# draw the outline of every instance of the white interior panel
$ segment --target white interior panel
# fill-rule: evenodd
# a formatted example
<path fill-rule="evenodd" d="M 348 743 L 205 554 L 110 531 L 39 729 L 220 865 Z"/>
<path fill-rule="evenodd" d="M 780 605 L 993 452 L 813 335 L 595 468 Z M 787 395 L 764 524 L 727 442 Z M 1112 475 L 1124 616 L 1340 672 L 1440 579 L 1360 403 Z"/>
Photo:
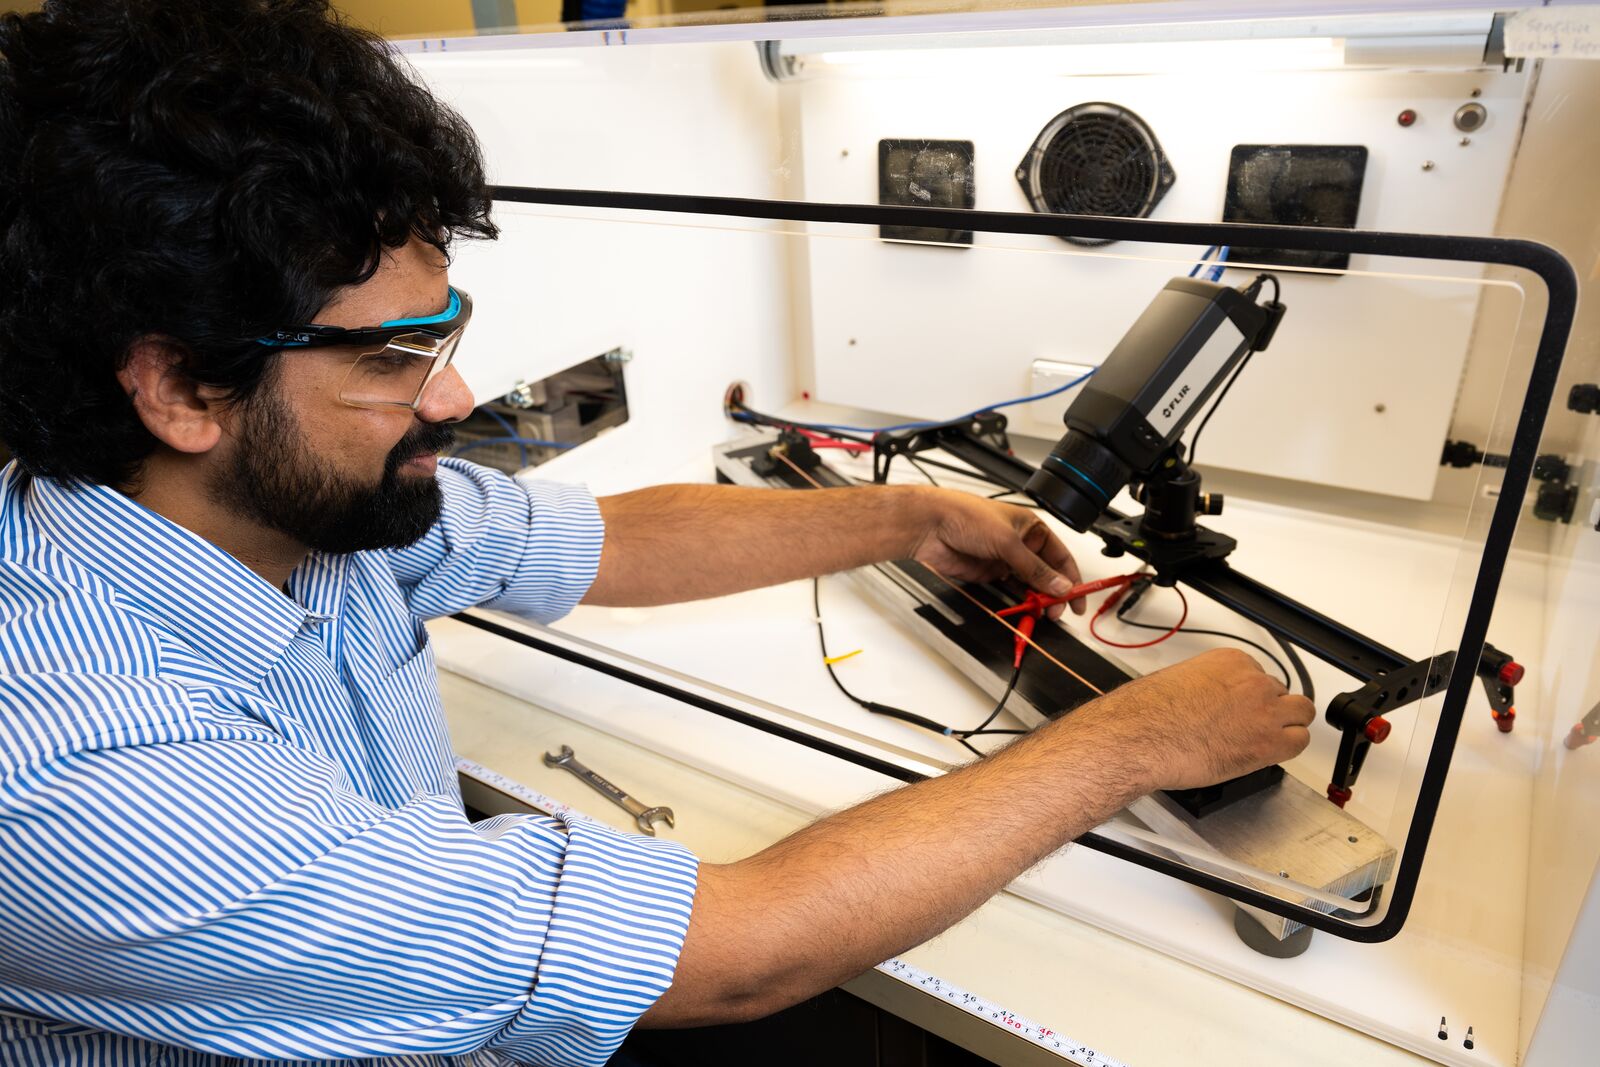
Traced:
<path fill-rule="evenodd" d="M 632 352 L 624 374 L 631 414 L 628 423 L 575 449 L 601 458 L 590 481 L 601 491 L 644 476 L 664 477 L 699 449 L 686 443 L 724 433 L 722 394 L 732 380 L 748 380 L 757 395 L 786 396 L 793 390 L 787 248 L 780 236 L 697 227 L 693 218 L 670 219 L 671 225 L 643 225 L 603 213 L 501 204 L 494 214 L 503 234 L 497 242 L 465 242 L 457 247 L 451 280 L 475 296 L 474 322 L 456 361 L 480 403 L 619 346 Z M 515 185 L 722 193 L 758 197 L 777 196 L 777 93 L 761 74 L 749 44 L 408 56 L 428 84 L 466 118 L 481 140 L 492 182 Z M 574 456 L 563 456 L 539 468 L 540 476 L 560 478 Z M 691 136 L 690 116 L 716 114 Z"/>
<path fill-rule="evenodd" d="M 975 145 L 976 207 L 1004 211 L 1029 210 L 1013 171 L 1042 127 L 1067 106 L 1105 100 L 1129 106 L 1152 127 L 1178 177 L 1152 217 L 1186 221 L 1220 220 L 1231 148 L 1237 144 L 1360 144 L 1370 150 L 1357 226 L 1365 229 L 1490 234 L 1521 119 L 1525 76 L 1482 72 L 1303 71 L 1065 77 L 1042 49 L 1027 49 L 1012 66 L 986 65 L 980 78 L 964 73 L 954 52 L 948 77 L 874 76 L 867 56 L 838 76 L 820 75 L 799 83 L 807 200 L 875 203 L 879 138 L 971 139 Z M 811 306 L 817 396 L 823 400 L 919 417 L 943 417 L 1026 391 L 1035 359 L 1098 364 L 1165 281 L 1188 267 L 1122 257 L 1195 257 L 1203 250 L 1113 243 L 1099 256 L 1056 239 L 978 234 L 973 249 L 819 239 L 811 251 Z M 1206 433 L 1207 464 L 1418 499 L 1431 497 L 1478 299 L 1470 285 L 1416 280 L 1375 284 L 1273 268 L 1284 281 L 1288 313 L 1270 350 L 1254 361 Z M 1481 267 L 1355 257 L 1350 268 L 1477 277 Z M 1451 116 L 1476 90 L 1490 117 L 1463 146 Z M 1059 431 L 1023 414 L 1016 429 L 1046 437 Z M 1396 116 L 1407 107 L 1418 112 L 1416 124 L 1403 129 Z"/>

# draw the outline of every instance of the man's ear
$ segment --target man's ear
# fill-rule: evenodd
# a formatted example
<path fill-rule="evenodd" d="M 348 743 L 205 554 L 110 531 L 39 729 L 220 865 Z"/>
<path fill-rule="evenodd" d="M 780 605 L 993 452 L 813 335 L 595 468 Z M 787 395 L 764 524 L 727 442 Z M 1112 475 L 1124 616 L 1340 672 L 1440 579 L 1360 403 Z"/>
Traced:
<path fill-rule="evenodd" d="M 126 363 L 118 372 L 118 378 L 144 425 L 155 437 L 176 451 L 187 453 L 204 453 L 214 447 L 223 435 L 214 390 L 198 385 L 183 370 L 182 350 L 173 342 L 159 337 L 143 337 L 132 343 Z"/>

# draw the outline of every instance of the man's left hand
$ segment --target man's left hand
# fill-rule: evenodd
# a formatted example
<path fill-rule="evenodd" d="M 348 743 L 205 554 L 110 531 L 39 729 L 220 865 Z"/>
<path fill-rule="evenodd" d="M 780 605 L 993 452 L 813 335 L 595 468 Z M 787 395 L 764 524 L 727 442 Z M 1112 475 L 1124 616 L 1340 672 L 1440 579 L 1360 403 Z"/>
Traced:
<path fill-rule="evenodd" d="M 909 556 L 951 579 L 986 582 L 1013 575 L 1041 594 L 1058 597 L 1083 580 L 1079 568 L 1064 544 L 1034 511 L 952 490 L 928 488 L 923 502 L 926 516 L 923 531 L 913 545 Z M 1074 612 L 1081 615 L 1086 608 L 1083 598 L 1070 602 Z M 1050 618 L 1060 617 L 1062 605 L 1049 609 Z"/>

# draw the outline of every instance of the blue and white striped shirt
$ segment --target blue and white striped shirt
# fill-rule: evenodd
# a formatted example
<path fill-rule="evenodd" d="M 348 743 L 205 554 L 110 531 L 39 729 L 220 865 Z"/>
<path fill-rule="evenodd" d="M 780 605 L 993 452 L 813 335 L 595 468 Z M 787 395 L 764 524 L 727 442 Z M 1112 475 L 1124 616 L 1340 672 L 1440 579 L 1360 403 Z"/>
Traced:
<path fill-rule="evenodd" d="M 27 477 L 14 465 L 0 473 L 0 1064 L 203 1065 L 256 1060 L 384 1059 L 384 1064 L 602 1064 L 671 981 L 693 903 L 696 860 L 679 846 L 614 832 L 586 821 L 507 815 L 473 825 L 464 817 L 423 619 L 480 604 L 547 621 L 568 612 L 593 581 L 604 531 L 596 504 L 582 488 L 529 485 L 462 461 L 441 462 L 444 516 L 422 541 L 404 550 L 309 557 L 280 592 L 217 547 L 110 489 Z"/>

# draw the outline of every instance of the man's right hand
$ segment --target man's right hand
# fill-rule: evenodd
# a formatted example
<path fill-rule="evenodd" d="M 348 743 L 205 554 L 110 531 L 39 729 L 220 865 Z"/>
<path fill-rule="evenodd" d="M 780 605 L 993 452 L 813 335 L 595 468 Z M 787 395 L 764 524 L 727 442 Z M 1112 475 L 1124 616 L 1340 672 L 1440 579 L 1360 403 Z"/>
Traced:
<path fill-rule="evenodd" d="M 942 931 L 1045 856 L 1104 821 L 1133 799 L 1149 791 L 1209 785 L 1294 756 L 1307 746 L 1313 710 L 1306 698 L 1290 695 L 1241 651 L 1215 650 L 1126 684 L 979 761 L 831 815 L 756 855 L 729 865 L 702 864 L 694 909 L 672 986 L 644 1018 L 647 1026 L 686 1026 L 754 1018 L 813 996 Z"/>
<path fill-rule="evenodd" d="M 1236 649 L 1215 649 L 1135 680 L 1074 712 L 1068 719 L 1089 719 L 1124 745 L 1126 754 L 1142 757 L 1150 790 L 1193 788 L 1217 783 L 1293 757 L 1306 748 L 1316 709 L 1304 696 L 1289 694 L 1283 684 L 1267 675 L 1252 657 Z"/>

